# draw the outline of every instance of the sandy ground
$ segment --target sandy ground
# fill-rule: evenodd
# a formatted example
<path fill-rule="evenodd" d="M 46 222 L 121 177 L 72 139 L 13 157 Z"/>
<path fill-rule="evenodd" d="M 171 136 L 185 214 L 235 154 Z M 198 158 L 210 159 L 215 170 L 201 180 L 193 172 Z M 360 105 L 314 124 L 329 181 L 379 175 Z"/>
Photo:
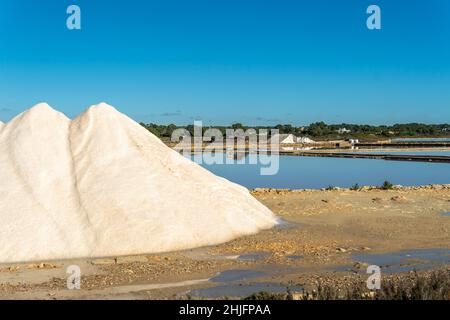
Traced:
<path fill-rule="evenodd" d="M 146 299 L 185 298 L 193 295 L 199 289 L 233 285 L 240 288 L 250 285 L 266 284 L 282 286 L 301 286 L 307 288 L 321 282 L 347 286 L 356 280 L 365 279 L 365 265 L 353 259 L 355 254 L 393 252 L 412 249 L 450 249 L 450 217 L 442 214 L 450 211 L 450 185 L 421 187 L 405 187 L 392 190 L 381 190 L 365 188 L 359 191 L 341 190 L 324 191 L 318 190 L 277 190 L 261 189 L 253 191 L 253 195 L 277 214 L 283 221 L 279 227 L 216 246 L 166 254 L 67 261 L 50 261 L 24 264 L 0 265 L 0 298 L 7 299 Z M 71 265 L 78 265 L 81 271 L 81 290 L 68 290 L 66 268 Z M 231 272 L 231 278 L 213 278 L 219 275 L 230 275 L 228 270 L 242 270 Z"/>

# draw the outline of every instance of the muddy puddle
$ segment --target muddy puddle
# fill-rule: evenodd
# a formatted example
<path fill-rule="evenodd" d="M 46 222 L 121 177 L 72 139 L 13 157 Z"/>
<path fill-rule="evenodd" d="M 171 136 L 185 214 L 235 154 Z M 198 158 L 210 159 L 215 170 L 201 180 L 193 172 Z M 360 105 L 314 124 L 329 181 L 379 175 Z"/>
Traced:
<path fill-rule="evenodd" d="M 188 295 L 205 298 L 241 297 L 249 296 L 254 293 L 262 292 L 262 291 L 270 293 L 286 293 L 288 289 L 296 291 L 302 290 L 302 288 L 298 286 L 287 286 L 279 283 L 271 282 L 251 282 L 258 278 L 267 277 L 270 273 L 255 270 L 243 269 L 235 269 L 231 270 L 228 270 L 221 272 L 214 277 L 210 278 L 210 283 L 215 283 L 218 285 L 212 287 L 196 289 L 189 291 Z"/>
<path fill-rule="evenodd" d="M 254 261 L 263 259 L 269 256 L 269 253 L 265 252 L 252 252 L 254 253 L 249 253 L 240 255 L 238 256 L 238 260 L 247 261 Z"/>
<path fill-rule="evenodd" d="M 285 257 L 288 259 L 291 260 L 298 260 L 303 258 L 303 256 L 297 255 L 290 255 Z"/>
<path fill-rule="evenodd" d="M 277 217 L 277 225 L 273 228 L 280 230 L 284 230 L 293 229 L 298 227 L 302 224 L 295 222 L 289 221 L 285 219 Z"/>
<path fill-rule="evenodd" d="M 388 253 L 361 253 L 353 254 L 352 258 L 355 262 L 360 263 L 364 266 L 371 265 L 376 265 L 381 267 L 382 272 L 391 273 L 409 272 L 415 270 L 426 270 L 449 264 L 450 264 L 450 249 L 442 249 L 439 248 L 435 249 L 428 249 L 410 250 Z M 365 268 L 360 268 L 360 270 L 353 270 L 355 271 L 366 272 Z"/>
<path fill-rule="evenodd" d="M 266 273 L 259 271 L 254 270 L 238 269 L 234 269 L 232 270 L 228 270 L 221 272 L 217 275 L 211 278 L 210 281 L 213 282 L 223 282 L 244 281 L 256 278 L 262 277 L 267 275 Z"/>

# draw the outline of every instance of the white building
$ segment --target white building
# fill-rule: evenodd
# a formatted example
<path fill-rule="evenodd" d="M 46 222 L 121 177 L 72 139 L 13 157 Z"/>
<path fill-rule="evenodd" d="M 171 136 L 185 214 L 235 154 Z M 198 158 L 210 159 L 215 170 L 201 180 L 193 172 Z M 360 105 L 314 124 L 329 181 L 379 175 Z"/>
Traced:
<path fill-rule="evenodd" d="M 340 134 L 350 133 L 352 131 L 348 129 L 344 127 L 345 128 L 340 128 L 336 131 Z"/>
<path fill-rule="evenodd" d="M 315 141 L 307 137 L 297 137 L 297 143 L 306 144 L 311 144 L 316 143 Z"/>

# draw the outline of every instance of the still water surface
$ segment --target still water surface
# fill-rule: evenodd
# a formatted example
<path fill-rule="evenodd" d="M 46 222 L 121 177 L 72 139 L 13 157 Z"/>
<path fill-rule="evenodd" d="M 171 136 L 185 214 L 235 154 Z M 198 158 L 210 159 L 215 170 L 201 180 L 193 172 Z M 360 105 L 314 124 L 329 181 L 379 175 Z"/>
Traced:
<path fill-rule="evenodd" d="M 358 159 L 290 156 L 279 156 L 279 169 L 277 175 L 260 175 L 260 168 L 268 165 L 254 164 L 248 164 L 248 156 L 245 156 L 246 164 L 203 164 L 201 165 L 216 174 L 251 189 L 256 188 L 283 188 L 298 189 L 307 188 L 316 189 L 330 186 L 343 187 L 350 187 L 356 183 L 360 185 L 381 185 L 386 179 L 394 184 L 406 185 L 410 186 L 432 184 L 445 184 L 450 183 L 450 163 L 437 163 L 392 161 L 368 159 Z"/>

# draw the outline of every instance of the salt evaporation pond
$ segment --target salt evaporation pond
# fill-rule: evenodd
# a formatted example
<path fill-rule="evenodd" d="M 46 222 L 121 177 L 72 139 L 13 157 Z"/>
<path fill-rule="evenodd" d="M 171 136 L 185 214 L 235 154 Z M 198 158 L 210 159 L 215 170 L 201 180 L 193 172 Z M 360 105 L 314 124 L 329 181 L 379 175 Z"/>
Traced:
<path fill-rule="evenodd" d="M 264 176 L 260 174 L 260 169 L 267 166 L 248 164 L 248 155 L 245 155 L 245 164 L 203 164 L 201 165 L 216 174 L 251 189 L 256 188 L 285 188 L 296 189 L 309 188 L 314 189 L 325 188 L 329 186 L 344 187 L 350 187 L 356 183 L 360 185 L 380 185 L 386 180 L 396 184 L 408 186 L 414 186 L 432 184 L 450 184 L 450 163 L 437 163 L 392 161 L 369 159 L 358 159 L 292 156 L 284 155 L 279 156 L 279 170 L 277 174 Z"/>
<path fill-rule="evenodd" d="M 450 142 L 450 138 L 395 138 L 390 141 L 394 142 Z"/>

